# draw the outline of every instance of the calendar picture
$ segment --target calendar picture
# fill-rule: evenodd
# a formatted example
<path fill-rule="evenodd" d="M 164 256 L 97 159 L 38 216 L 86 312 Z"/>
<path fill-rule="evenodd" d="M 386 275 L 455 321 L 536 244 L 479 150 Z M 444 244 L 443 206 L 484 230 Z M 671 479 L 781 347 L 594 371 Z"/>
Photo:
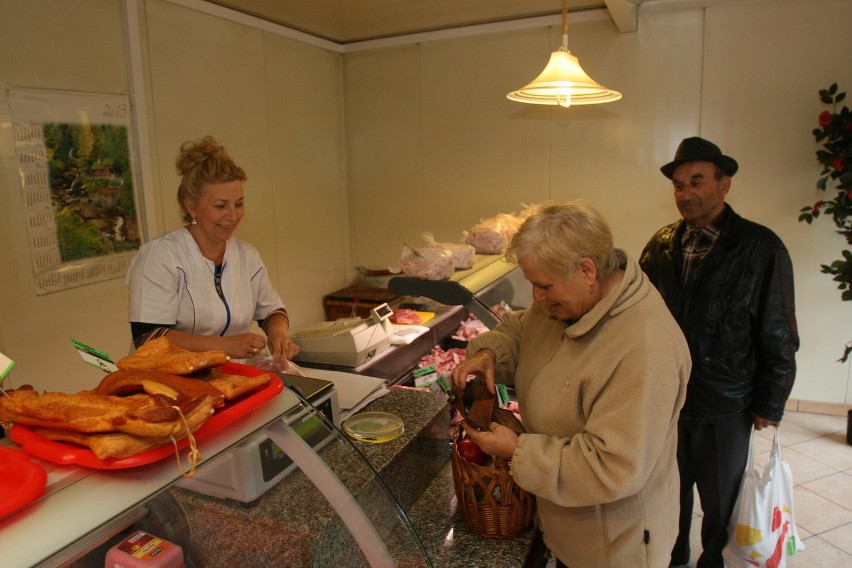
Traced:
<path fill-rule="evenodd" d="M 43 294 L 114 278 L 123 277 L 130 260 L 141 242 L 133 161 L 133 141 L 127 97 L 115 95 L 19 89 L 10 91 L 9 95 L 28 234 L 37 293 Z"/>

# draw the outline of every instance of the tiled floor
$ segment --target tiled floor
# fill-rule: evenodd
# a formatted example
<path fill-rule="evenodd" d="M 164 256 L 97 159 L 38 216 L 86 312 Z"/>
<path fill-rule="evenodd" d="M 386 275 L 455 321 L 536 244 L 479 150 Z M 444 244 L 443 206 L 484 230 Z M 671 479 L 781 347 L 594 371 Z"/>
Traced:
<path fill-rule="evenodd" d="M 788 568 L 852 568 L 852 447 L 846 443 L 847 420 L 845 416 L 833 416 L 787 411 L 781 426 L 782 458 L 791 466 L 794 482 L 794 507 L 799 535 L 807 548 L 788 559 Z M 766 463 L 773 440 L 772 428 L 758 432 L 758 443 L 755 463 L 761 467 Z M 694 567 L 700 552 L 700 508 L 696 495 L 696 510 L 691 532 L 692 556 L 689 566 Z"/>

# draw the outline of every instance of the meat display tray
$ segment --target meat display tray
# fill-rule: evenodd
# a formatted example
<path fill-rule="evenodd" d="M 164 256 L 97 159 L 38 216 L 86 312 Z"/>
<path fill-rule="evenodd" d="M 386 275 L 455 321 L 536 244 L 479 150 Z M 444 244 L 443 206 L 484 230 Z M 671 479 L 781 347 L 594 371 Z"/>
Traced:
<path fill-rule="evenodd" d="M 41 466 L 31 461 L 29 456 L 13 449 L 0 446 L 0 519 L 27 505 L 41 495 L 45 488 L 47 474 Z"/>
<path fill-rule="evenodd" d="M 49 440 L 36 433 L 29 427 L 14 423 L 9 433 L 11 439 L 21 446 L 22 451 L 47 461 L 61 465 L 74 464 L 95 469 L 125 469 L 149 464 L 175 454 L 176 450 L 173 444 L 162 446 L 123 458 L 112 458 L 100 459 L 88 448 L 68 443 Z M 265 374 L 270 374 L 270 383 L 234 401 L 227 402 L 223 408 L 217 410 L 193 435 L 195 439 L 199 440 L 226 427 L 234 421 L 276 396 L 283 390 L 284 384 L 280 377 L 257 368 L 236 363 L 227 363 L 219 368 L 223 373 L 250 377 Z M 177 449 L 182 450 L 190 441 L 185 437 L 177 442 Z"/>

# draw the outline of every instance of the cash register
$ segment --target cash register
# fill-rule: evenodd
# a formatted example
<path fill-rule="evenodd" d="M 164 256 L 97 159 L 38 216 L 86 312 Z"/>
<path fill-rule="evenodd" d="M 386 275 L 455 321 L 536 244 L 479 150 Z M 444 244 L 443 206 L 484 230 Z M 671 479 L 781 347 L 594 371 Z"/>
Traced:
<path fill-rule="evenodd" d="M 292 334 L 291 339 L 300 347 L 300 353 L 293 359 L 298 362 L 356 367 L 371 359 L 389 347 L 394 331 L 390 318 L 394 311 L 385 303 L 372 309 L 368 318 L 346 318 L 318 323 Z"/>

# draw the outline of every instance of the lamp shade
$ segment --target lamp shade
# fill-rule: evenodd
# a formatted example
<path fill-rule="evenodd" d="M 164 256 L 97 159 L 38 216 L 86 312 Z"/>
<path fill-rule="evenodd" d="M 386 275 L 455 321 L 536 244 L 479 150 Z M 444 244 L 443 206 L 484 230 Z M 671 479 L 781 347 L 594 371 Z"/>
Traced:
<path fill-rule="evenodd" d="M 508 99 L 519 102 L 535 104 L 568 106 L 605 103 L 619 100 L 622 96 L 620 92 L 609 89 L 599 84 L 587 75 L 580 66 L 577 58 L 563 46 L 557 51 L 553 52 L 547 65 L 540 75 L 523 88 L 506 94 Z"/>

